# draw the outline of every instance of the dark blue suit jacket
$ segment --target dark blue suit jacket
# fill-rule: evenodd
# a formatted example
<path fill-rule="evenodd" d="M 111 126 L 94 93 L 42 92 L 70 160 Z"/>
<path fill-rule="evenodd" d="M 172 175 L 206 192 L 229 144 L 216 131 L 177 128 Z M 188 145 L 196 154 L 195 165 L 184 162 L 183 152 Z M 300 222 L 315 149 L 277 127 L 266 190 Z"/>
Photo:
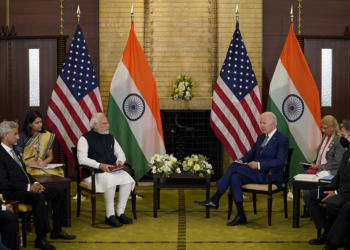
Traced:
<path fill-rule="evenodd" d="M 248 153 L 240 159 L 245 163 L 248 163 L 252 161 L 260 162 L 260 169 L 258 174 L 258 178 L 261 183 L 268 183 L 268 173 L 270 168 L 282 166 L 284 165 L 289 149 L 289 141 L 288 137 L 276 130 L 272 137 L 268 142 L 260 155 L 261 145 L 263 142 L 266 135 L 265 134 L 259 135 L 256 142 Z M 273 172 L 273 183 L 280 187 L 283 181 L 283 169 L 280 169 Z"/>

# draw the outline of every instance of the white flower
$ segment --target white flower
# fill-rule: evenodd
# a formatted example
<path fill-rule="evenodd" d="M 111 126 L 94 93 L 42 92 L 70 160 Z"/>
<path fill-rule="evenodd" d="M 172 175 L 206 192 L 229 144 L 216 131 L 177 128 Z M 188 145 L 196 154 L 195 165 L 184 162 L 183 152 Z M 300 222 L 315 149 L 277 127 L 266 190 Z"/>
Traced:
<path fill-rule="evenodd" d="M 200 170 L 200 166 L 197 164 L 196 163 L 193 169 L 196 171 Z"/>
<path fill-rule="evenodd" d="M 186 88 L 184 82 L 180 82 L 179 85 L 179 92 L 181 92 L 185 91 Z"/>
<path fill-rule="evenodd" d="M 158 162 L 160 162 L 162 160 L 161 157 L 157 157 L 156 160 Z"/>
<path fill-rule="evenodd" d="M 180 174 L 181 172 L 180 168 L 178 168 L 177 167 L 176 172 Z"/>
<path fill-rule="evenodd" d="M 154 164 L 154 157 L 151 157 L 150 163 L 153 164 Z"/>
<path fill-rule="evenodd" d="M 153 173 L 155 174 L 157 171 L 156 169 L 153 169 L 152 172 Z"/>
<path fill-rule="evenodd" d="M 189 91 L 186 91 L 186 96 L 189 97 L 191 95 Z"/>
<path fill-rule="evenodd" d="M 210 170 L 207 170 L 207 173 L 210 174 L 211 173 Z"/>
<path fill-rule="evenodd" d="M 176 100 L 178 99 L 178 95 L 176 95 L 178 94 L 174 95 L 173 99 L 174 97 L 174 100 Z"/>

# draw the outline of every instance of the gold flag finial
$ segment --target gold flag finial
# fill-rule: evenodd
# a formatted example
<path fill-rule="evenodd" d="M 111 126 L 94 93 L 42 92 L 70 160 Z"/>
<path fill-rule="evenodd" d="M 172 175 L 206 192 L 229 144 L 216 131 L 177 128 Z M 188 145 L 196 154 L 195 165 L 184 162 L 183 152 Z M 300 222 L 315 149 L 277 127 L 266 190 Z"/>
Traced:
<path fill-rule="evenodd" d="M 291 7 L 290 15 L 291 19 L 291 23 L 293 23 L 293 16 L 294 18 L 293 13 L 293 4 Z"/>
<path fill-rule="evenodd" d="M 236 22 L 238 23 L 239 16 L 239 12 L 238 5 L 236 5 Z"/>
<path fill-rule="evenodd" d="M 131 15 L 131 24 L 134 24 L 134 13 L 133 6 L 132 4 Z"/>
<path fill-rule="evenodd" d="M 79 6 L 79 4 L 77 10 L 77 15 L 78 23 L 79 25 L 80 20 L 80 16 L 81 12 Z"/>

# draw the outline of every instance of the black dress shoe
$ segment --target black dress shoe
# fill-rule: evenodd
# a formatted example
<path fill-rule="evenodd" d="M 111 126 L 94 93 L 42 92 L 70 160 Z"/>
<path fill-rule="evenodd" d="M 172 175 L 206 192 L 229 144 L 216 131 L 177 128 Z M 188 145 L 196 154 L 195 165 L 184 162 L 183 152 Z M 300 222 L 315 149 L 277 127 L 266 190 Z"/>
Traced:
<path fill-rule="evenodd" d="M 194 203 L 201 206 L 206 207 L 208 207 L 212 209 L 217 210 L 219 206 L 219 205 L 214 203 L 209 199 L 206 200 L 202 202 L 196 201 Z"/>
<path fill-rule="evenodd" d="M 52 245 L 48 242 L 46 238 L 44 238 L 40 240 L 36 239 L 35 240 L 35 245 L 34 243 L 35 248 L 38 248 L 46 250 L 55 250 L 56 248 L 56 247 Z"/>
<path fill-rule="evenodd" d="M 110 216 L 109 218 L 105 218 L 105 223 L 107 223 L 107 224 L 112 226 L 117 227 L 121 226 L 119 221 L 118 221 L 114 215 Z"/>
<path fill-rule="evenodd" d="M 329 241 L 327 239 L 320 236 L 320 237 L 315 239 L 311 239 L 309 242 L 310 245 L 323 245 L 329 243 Z"/>
<path fill-rule="evenodd" d="M 234 220 L 227 224 L 227 226 L 236 226 L 242 224 L 247 224 L 247 220 L 246 217 L 242 218 L 237 215 L 234 219 Z"/>
<path fill-rule="evenodd" d="M 61 228 L 61 231 L 59 232 L 52 231 L 50 234 L 50 239 L 64 239 L 71 240 L 76 238 L 76 236 L 74 235 L 69 235 L 64 231 Z"/>
<path fill-rule="evenodd" d="M 306 210 L 305 213 L 304 213 L 299 217 L 304 218 L 309 218 L 310 216 L 310 214 L 308 210 Z"/>
<path fill-rule="evenodd" d="M 336 249 L 341 248 L 337 246 L 331 242 L 330 243 L 325 245 L 323 249 L 324 250 L 338 250 Z"/>
<path fill-rule="evenodd" d="M 122 214 L 119 216 L 116 215 L 116 218 L 120 223 L 125 224 L 131 224 L 134 222 L 124 214 Z"/>

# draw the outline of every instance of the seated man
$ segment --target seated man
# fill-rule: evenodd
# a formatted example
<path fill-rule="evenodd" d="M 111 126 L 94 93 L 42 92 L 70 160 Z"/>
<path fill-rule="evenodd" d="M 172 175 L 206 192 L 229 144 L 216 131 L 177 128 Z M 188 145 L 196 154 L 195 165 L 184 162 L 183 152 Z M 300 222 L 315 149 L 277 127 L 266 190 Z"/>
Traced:
<path fill-rule="evenodd" d="M 35 180 L 31 175 L 26 172 L 26 168 L 22 158 L 18 151 L 12 149 L 19 138 L 18 131 L 18 126 L 15 122 L 5 121 L 0 124 L 0 137 L 1 141 L 0 152 L 0 193 L 2 193 L 4 199 L 17 200 L 19 203 L 28 204 L 32 206 L 35 230 L 37 238 L 35 240 L 35 247 L 43 249 L 52 250 L 57 249 L 49 243 L 46 238 L 46 234 L 51 232 L 50 237 L 52 239 L 74 239 L 76 236 L 69 235 L 60 228 L 63 226 L 67 226 L 66 205 L 67 207 L 65 193 L 63 189 L 54 187 L 48 187 L 46 188 Z M 48 219 L 45 204 L 45 200 L 50 200 L 51 200 L 54 212 L 53 215 L 53 232 L 51 229 Z"/>
<path fill-rule="evenodd" d="M 13 211 L 12 205 L 5 205 L 1 199 L 0 201 L 0 231 L 1 237 L 0 250 L 3 249 L 9 248 L 10 249 L 14 249 L 16 224 L 17 220 L 17 218 L 16 211 Z M 6 248 L 2 247 L 3 244 Z"/>
<path fill-rule="evenodd" d="M 109 124 L 106 116 L 102 113 L 97 113 L 92 116 L 90 123 L 91 130 L 80 137 L 78 144 L 77 151 L 79 163 L 80 164 L 96 168 L 96 191 L 99 192 L 104 193 L 104 197 L 106 209 L 106 217 L 105 222 L 110 225 L 117 227 L 121 224 L 131 224 L 134 222 L 124 214 L 129 195 L 135 186 L 135 182 L 129 174 L 123 170 L 113 172 L 109 169 L 114 166 L 109 164 L 113 164 L 122 167 L 126 159 L 123 151 L 113 135 L 109 134 Z M 91 183 L 91 173 L 86 169 L 82 168 L 82 177 L 86 182 Z M 114 203 L 114 199 L 117 185 L 119 185 L 119 199 L 115 214 Z"/>
<path fill-rule="evenodd" d="M 345 201 L 350 201 L 350 171 L 347 170 L 350 168 L 350 155 L 349 150 L 344 152 L 342 160 L 339 168 L 336 174 L 328 186 L 334 187 L 335 191 L 324 191 L 328 195 L 321 201 L 326 203 L 327 218 L 322 208 L 319 204 L 320 202 L 317 198 L 318 190 L 316 189 L 305 193 L 303 197 L 305 204 L 308 208 L 311 216 L 315 224 L 316 229 L 320 229 L 323 228 L 324 230 L 323 234 L 319 237 L 315 239 L 311 239 L 308 244 L 315 245 L 321 245 L 326 244 L 329 240 L 328 234 L 329 230 L 333 227 L 333 224 L 337 218 L 340 208 L 347 202 Z M 341 136 L 340 143 L 345 147 L 349 147 L 350 136 L 350 120 L 345 123 L 340 125 L 342 137 Z"/>
<path fill-rule="evenodd" d="M 246 165 L 240 164 L 235 162 L 231 164 L 224 175 L 216 184 L 218 189 L 214 196 L 203 202 L 194 202 L 198 205 L 218 210 L 220 197 L 225 193 L 228 187 L 231 186 L 231 191 L 234 198 L 237 209 L 237 215 L 232 222 L 226 224 L 229 226 L 235 226 L 241 224 L 246 224 L 247 222 L 243 207 L 242 185 L 251 183 L 264 184 L 268 184 L 268 175 L 270 168 L 282 166 L 284 165 L 289 149 L 289 141 L 287 137 L 276 129 L 277 121 L 276 116 L 270 112 L 264 112 L 260 118 L 260 126 L 263 134 L 258 136 L 257 140 L 248 153 L 236 162 L 246 163 Z M 273 172 L 273 183 L 281 187 L 283 180 L 283 169 L 280 169 Z"/>

